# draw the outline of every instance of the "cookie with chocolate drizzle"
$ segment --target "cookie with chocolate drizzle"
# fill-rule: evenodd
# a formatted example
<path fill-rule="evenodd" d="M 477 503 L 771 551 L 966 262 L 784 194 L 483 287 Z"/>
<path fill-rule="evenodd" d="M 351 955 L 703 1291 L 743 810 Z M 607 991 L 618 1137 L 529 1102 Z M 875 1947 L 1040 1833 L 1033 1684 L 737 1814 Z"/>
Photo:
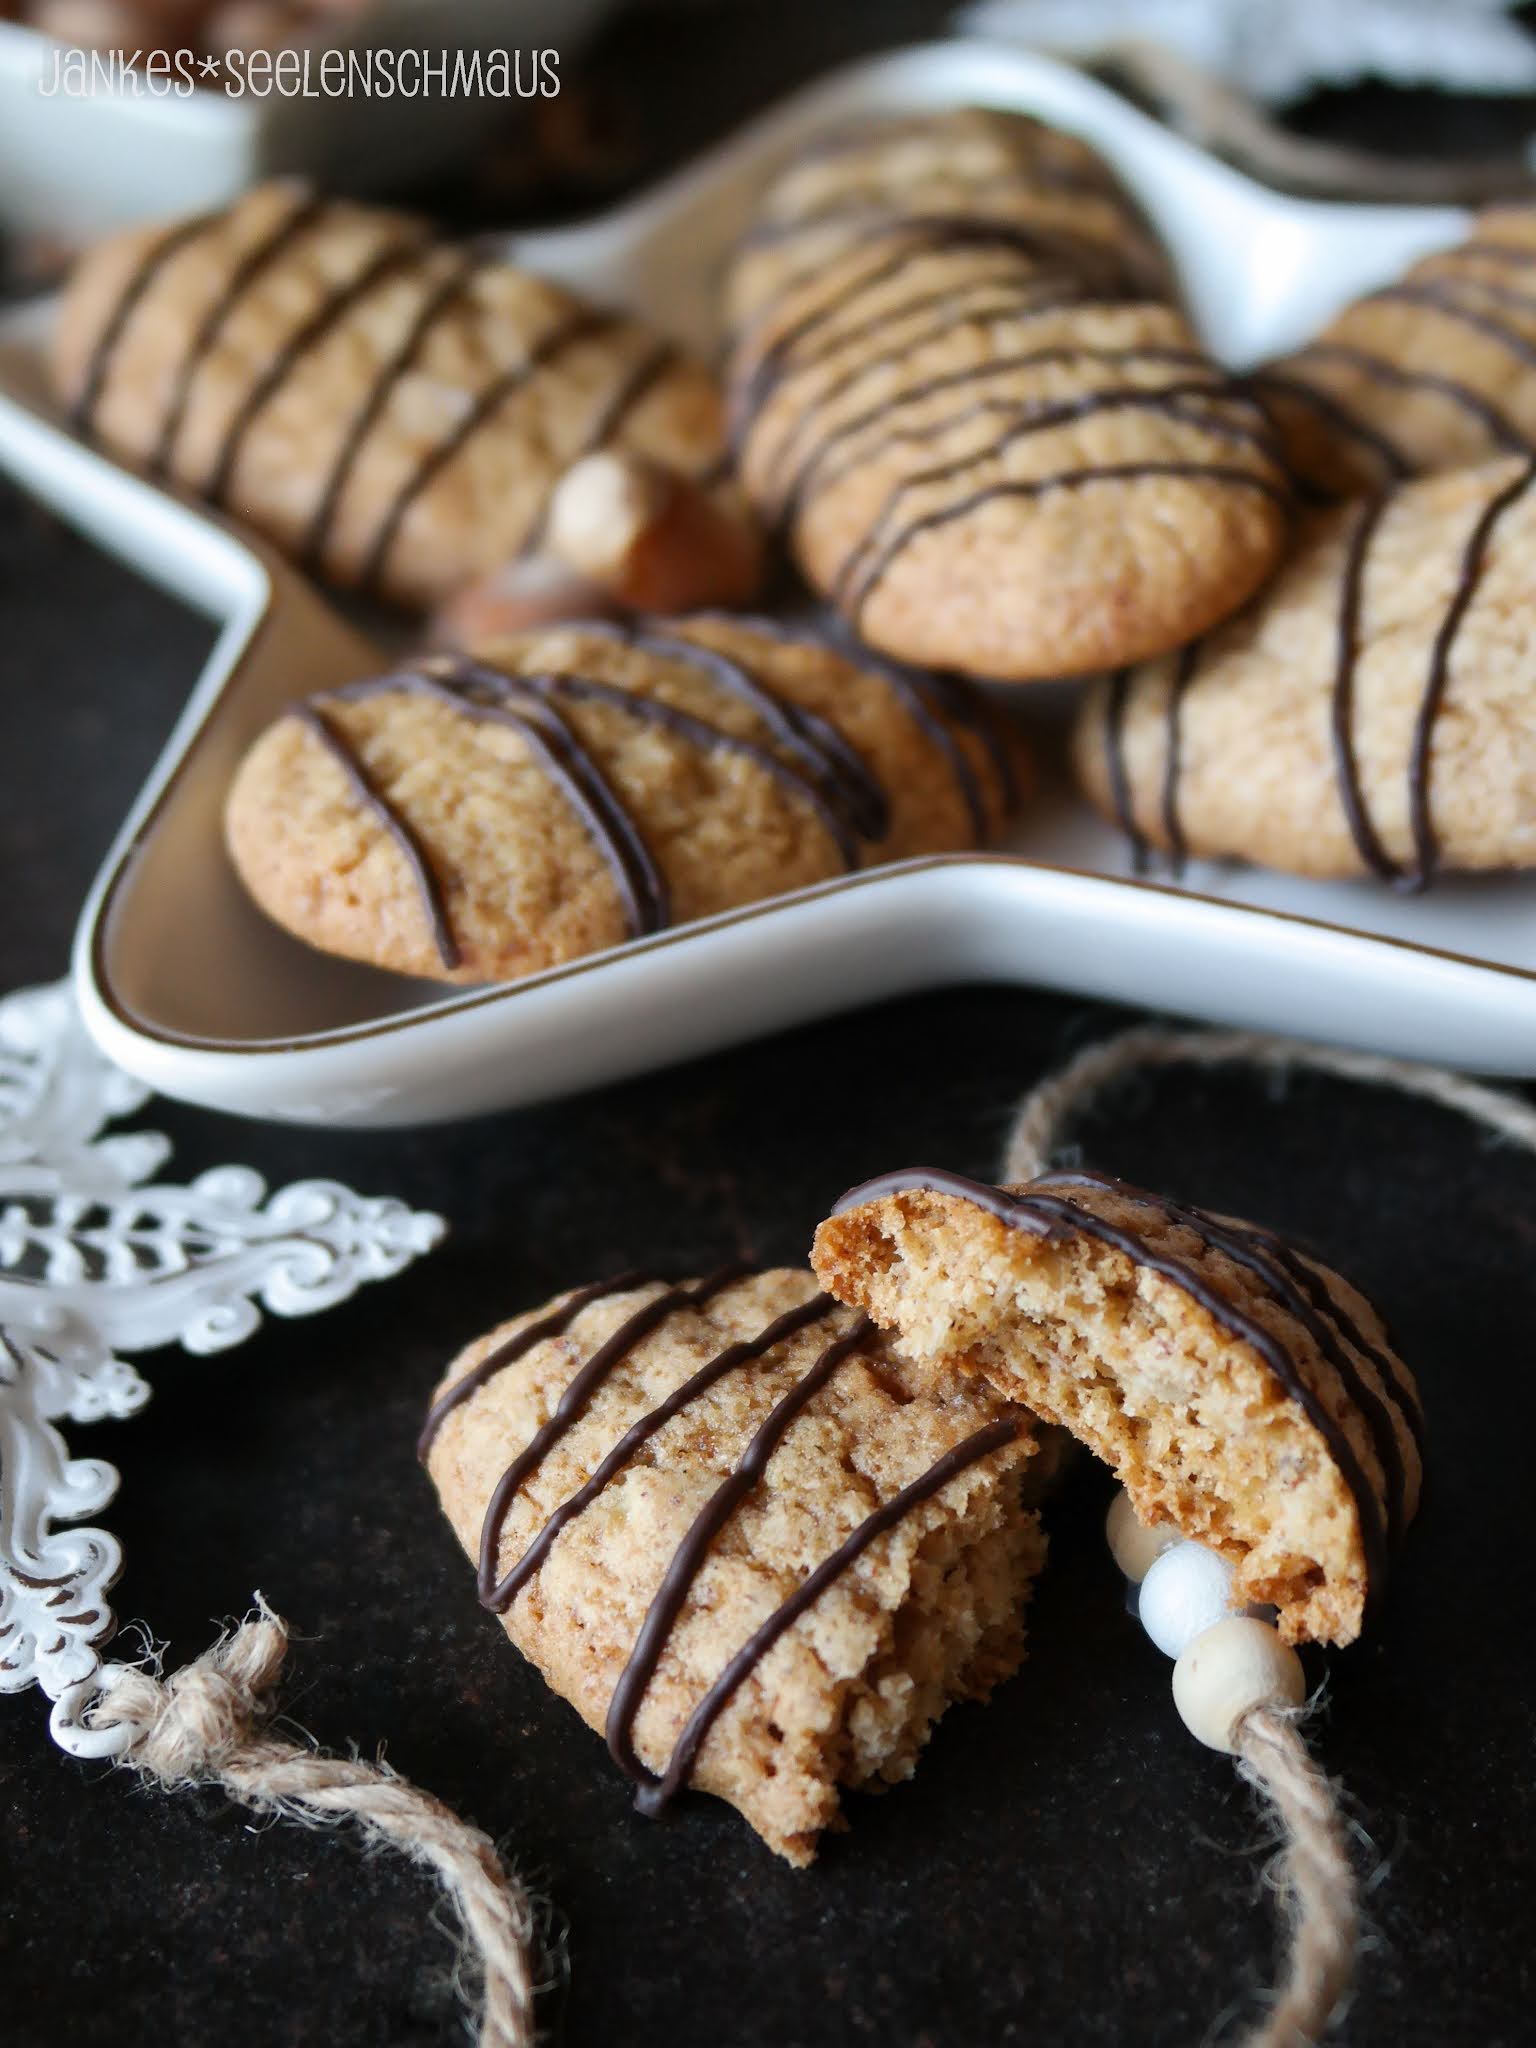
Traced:
<path fill-rule="evenodd" d="M 76 429 L 155 477 L 169 478 L 241 518 L 329 581 L 415 607 L 539 545 L 555 485 L 576 462 L 600 449 L 621 451 L 738 502 L 725 472 L 723 400 L 713 376 L 641 322 L 586 305 L 566 290 L 476 249 L 445 246 L 415 220 L 274 182 L 254 189 L 225 210 L 113 235 L 83 257 L 65 292 L 54 341 L 54 380 Z"/>
<path fill-rule="evenodd" d="M 1501 454 L 1536 455 L 1536 206 L 1503 204 L 1482 211 L 1464 242 L 1421 258 L 1400 279 L 1347 305 L 1309 344 L 1256 372 L 1251 381 L 1283 439 L 1287 459 L 1304 491 L 1324 500 L 1377 491 L 1407 477 L 1479 464 Z"/>
<path fill-rule="evenodd" d="M 1349 1643 L 1384 1586 L 1392 1552 L 1418 1507 L 1421 1417 L 1414 1379 L 1392 1350 L 1375 1311 L 1341 1276 L 1262 1229 L 1194 1209 L 1088 1171 L 1050 1172 L 1020 1187 L 996 1188 L 937 1170 L 913 1169 L 885 1175 L 847 1193 L 817 1233 L 812 1263 L 824 1286 L 845 1303 L 869 1313 L 919 1366 L 943 1375 L 957 1370 L 1075 1434 L 1115 1468 L 1144 1524 L 1167 1522 L 1232 1561 L 1238 1600 L 1274 1605 L 1286 1640 Z"/>
<path fill-rule="evenodd" d="M 1093 800 L 1127 832 L 1138 866 L 1155 847 L 1179 861 L 1187 854 L 1237 858 L 1316 877 L 1373 875 L 1406 889 L 1423 889 L 1438 872 L 1536 867 L 1536 661 L 1525 628 L 1536 527 L 1536 460 L 1514 458 L 1435 477 L 1312 515 L 1294 557 L 1248 610 L 1178 656 L 1115 675 L 1086 697 L 1073 744 L 1080 777 Z"/>
<path fill-rule="evenodd" d="M 1108 167 L 1083 143 L 1022 116 L 964 109 L 861 125 L 806 151 L 771 187 L 729 276 L 730 401 L 741 476 L 753 501 L 782 531 L 804 571 L 872 645 L 906 659 L 1010 681 L 1084 672 L 1157 653 L 1197 634 L 1243 602 L 1277 561 L 1287 534 L 1288 485 L 1264 412 L 1205 355 L 1178 309 L 1166 261 Z"/>
<path fill-rule="evenodd" d="M 459 982 L 513 979 L 617 943 L 876 863 L 985 841 L 1017 796 L 1017 743 L 981 696 L 963 684 L 851 658 L 811 634 L 761 621 L 703 614 L 640 626 L 564 625 L 508 639 L 473 657 L 433 656 L 392 674 L 326 692 L 286 711 L 257 739 L 237 772 L 226 806 L 226 842 L 246 888 L 269 916 L 314 946 L 406 973 Z"/>
<path fill-rule="evenodd" d="M 476 1565 L 480 1598 L 548 1681 L 598 1731 L 651 1815 L 689 1784 L 729 1799 L 773 1849 L 796 1865 L 811 1862 L 821 1830 L 841 1825 L 837 1789 L 908 1778 L 936 1720 L 953 1701 L 984 1697 L 1022 1659 L 1022 1608 L 1044 1547 L 1022 1483 L 1035 1446 L 1032 1419 L 975 1383 L 915 1388 L 911 1369 L 864 1317 L 837 1304 L 805 1270 L 734 1267 L 691 1281 L 628 1273 L 566 1295 L 473 1343 L 450 1368 L 423 1430 L 421 1451 L 450 1521 Z"/>

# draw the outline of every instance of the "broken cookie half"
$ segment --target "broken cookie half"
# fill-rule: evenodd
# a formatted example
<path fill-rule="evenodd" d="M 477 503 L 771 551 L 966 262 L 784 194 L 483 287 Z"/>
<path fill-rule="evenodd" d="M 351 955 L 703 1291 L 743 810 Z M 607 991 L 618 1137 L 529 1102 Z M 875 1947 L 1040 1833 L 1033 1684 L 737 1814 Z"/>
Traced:
<path fill-rule="evenodd" d="M 916 1370 L 864 1316 L 839 1304 L 807 1270 L 736 1268 L 681 1283 L 633 1273 L 562 1296 L 471 1344 L 450 1367 L 423 1433 L 422 1452 L 449 1519 L 478 1567 L 480 1597 L 546 1679 L 607 1741 L 615 1760 L 638 1783 L 641 1810 L 655 1812 L 689 1783 L 731 1801 L 772 1848 L 796 1865 L 811 1861 L 821 1829 L 840 1824 L 838 1789 L 908 1778 L 935 1722 L 952 1701 L 983 1697 L 1022 1660 L 1022 1609 L 1044 1548 L 1023 1484 L 1036 1445 L 1034 1419 L 980 1381 Z"/>
<path fill-rule="evenodd" d="M 1073 1432 L 1116 1470 L 1143 1522 L 1165 1521 L 1232 1561 L 1238 1598 L 1275 1607 L 1287 1641 L 1351 1642 L 1384 1583 L 1389 1555 L 1417 1507 L 1421 1478 L 1419 1401 L 1414 1383 L 1368 1303 L 1338 1275 L 1265 1231 L 1177 1204 L 1094 1173 L 1060 1172 L 1000 1189 L 939 1171 L 911 1168 L 852 1189 L 817 1233 L 812 1263 L 821 1282 L 842 1301 L 867 1312 L 925 1372 L 963 1374 Z"/>

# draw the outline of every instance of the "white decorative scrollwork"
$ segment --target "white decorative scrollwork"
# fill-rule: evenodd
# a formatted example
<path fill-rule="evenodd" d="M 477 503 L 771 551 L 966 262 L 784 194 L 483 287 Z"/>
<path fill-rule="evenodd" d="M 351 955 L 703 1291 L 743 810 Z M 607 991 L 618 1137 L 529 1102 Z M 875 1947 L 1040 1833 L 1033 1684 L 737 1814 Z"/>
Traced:
<path fill-rule="evenodd" d="M 441 1239 L 443 1219 L 321 1179 L 295 1183 L 268 1196 L 262 1176 L 240 1165 L 215 1168 L 182 1187 L 151 1181 L 171 1152 L 167 1139 L 151 1132 L 103 1133 L 105 1123 L 141 1108 L 148 1091 L 105 1060 L 84 1032 L 66 984 L 21 991 L 0 1002 L 0 1693 L 38 1685 L 54 1703 L 50 1724 L 56 1740 L 74 1755 L 111 1755 L 120 1736 L 87 1728 L 83 1712 L 101 1690 L 102 1647 L 114 1628 L 107 1594 L 121 1567 L 121 1547 L 106 1531 L 77 1525 L 106 1506 L 119 1484 L 116 1469 L 101 1459 L 72 1459 L 57 1423 L 126 1418 L 144 1405 L 151 1390 L 120 1354 L 172 1343 L 203 1355 L 239 1343 L 259 1326 L 263 1314 L 309 1314 L 345 1300 L 364 1282 L 392 1277 Z"/>

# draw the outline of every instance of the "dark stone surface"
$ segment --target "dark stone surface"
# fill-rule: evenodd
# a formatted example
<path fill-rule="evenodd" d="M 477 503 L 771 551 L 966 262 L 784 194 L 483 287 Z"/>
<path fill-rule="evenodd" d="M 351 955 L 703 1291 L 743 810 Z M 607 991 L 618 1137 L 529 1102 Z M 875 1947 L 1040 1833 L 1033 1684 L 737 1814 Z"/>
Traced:
<path fill-rule="evenodd" d="M 76 1450 L 117 1459 L 126 1479 L 107 1519 L 128 1551 L 115 1605 L 190 1658 L 259 1586 L 298 1630 L 290 1710 L 325 1745 L 377 1750 L 502 1839 L 569 1929 L 570 1987 L 549 1998 L 548 2026 L 574 2048 L 1000 2047 L 1006 2043 L 1190 2044 L 1266 1979 L 1274 1946 L 1259 1824 L 1229 1765 L 1194 1746 L 1172 1713 L 1166 1664 L 1129 1618 L 1098 1528 L 1107 1488 L 1086 1468 L 1050 1516 L 1054 1555 L 1034 1612 L 1031 1663 L 991 1706 L 952 1715 L 910 1787 L 849 1803 L 853 1826 L 807 1875 L 779 1865 L 723 1806 L 687 1800 L 665 1825 L 638 1820 L 601 1747 L 487 1622 L 411 1450 L 425 1394 L 454 1348 L 504 1313 L 622 1263 L 710 1262 L 739 1248 L 794 1259 L 832 1195 L 871 1171 L 920 1158 L 986 1173 L 1018 1092 L 1121 1013 L 1029 992 L 966 989 L 890 1004 L 565 1104 L 412 1135 L 336 1135 L 257 1128 L 157 1103 L 142 1121 L 175 1137 L 174 1178 L 239 1158 L 282 1180 L 320 1172 L 446 1212 L 452 1238 L 410 1274 L 310 1323 L 276 1324 L 222 1358 L 146 1360 L 157 1398 L 138 1421 L 70 1432 Z M 1531 2042 L 1532 1832 L 1531 1471 L 1536 1165 L 1427 1107 L 1313 1080 L 1274 1095 L 1249 1077 L 1177 1075 L 1128 1089 L 1083 1134 L 1087 1156 L 1116 1172 L 1301 1233 L 1377 1295 L 1421 1377 L 1429 1412 L 1430 1492 L 1387 1612 L 1366 1643 L 1332 1660 L 1322 1749 L 1387 1870 L 1368 1900 L 1375 1936 L 1346 2038 L 1363 2048 Z M 426 1881 L 344 1838 L 260 1827 L 214 1795 L 169 1800 L 51 1749 L 39 1698 L 0 1703 L 0 2037 L 12 2048 L 54 2043 L 445 2044 L 460 2038 L 447 1942 Z M 0 988 L 61 973 L 76 903 L 193 677 L 207 633 L 0 490 Z"/>

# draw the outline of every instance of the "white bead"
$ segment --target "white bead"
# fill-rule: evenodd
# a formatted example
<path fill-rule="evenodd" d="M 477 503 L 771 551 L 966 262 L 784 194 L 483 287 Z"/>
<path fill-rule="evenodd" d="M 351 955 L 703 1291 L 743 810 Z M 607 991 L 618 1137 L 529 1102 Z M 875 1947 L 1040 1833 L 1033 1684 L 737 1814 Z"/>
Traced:
<path fill-rule="evenodd" d="M 1151 1640 L 1168 1656 L 1176 1659 L 1195 1637 L 1240 1608 L 1233 1605 L 1231 1567 L 1226 1561 L 1197 1542 L 1187 1541 L 1175 1544 L 1152 1563 L 1141 1586 L 1138 1614 Z"/>
<path fill-rule="evenodd" d="M 1106 1536 L 1116 1563 L 1130 1583 L 1139 1584 L 1157 1557 L 1181 1541 L 1180 1533 L 1174 1525 L 1163 1521 L 1149 1526 L 1139 1519 L 1129 1497 L 1123 1490 L 1118 1491 L 1106 1519 Z"/>
<path fill-rule="evenodd" d="M 1305 1696 L 1305 1678 L 1299 1657 L 1268 1623 L 1249 1617 L 1231 1617 L 1210 1627 L 1188 1644 L 1176 1661 L 1172 1683 L 1175 1704 L 1188 1729 L 1204 1745 L 1229 1754 L 1236 1752 L 1235 1731 L 1245 1715 L 1259 1706 L 1299 1707 Z"/>

